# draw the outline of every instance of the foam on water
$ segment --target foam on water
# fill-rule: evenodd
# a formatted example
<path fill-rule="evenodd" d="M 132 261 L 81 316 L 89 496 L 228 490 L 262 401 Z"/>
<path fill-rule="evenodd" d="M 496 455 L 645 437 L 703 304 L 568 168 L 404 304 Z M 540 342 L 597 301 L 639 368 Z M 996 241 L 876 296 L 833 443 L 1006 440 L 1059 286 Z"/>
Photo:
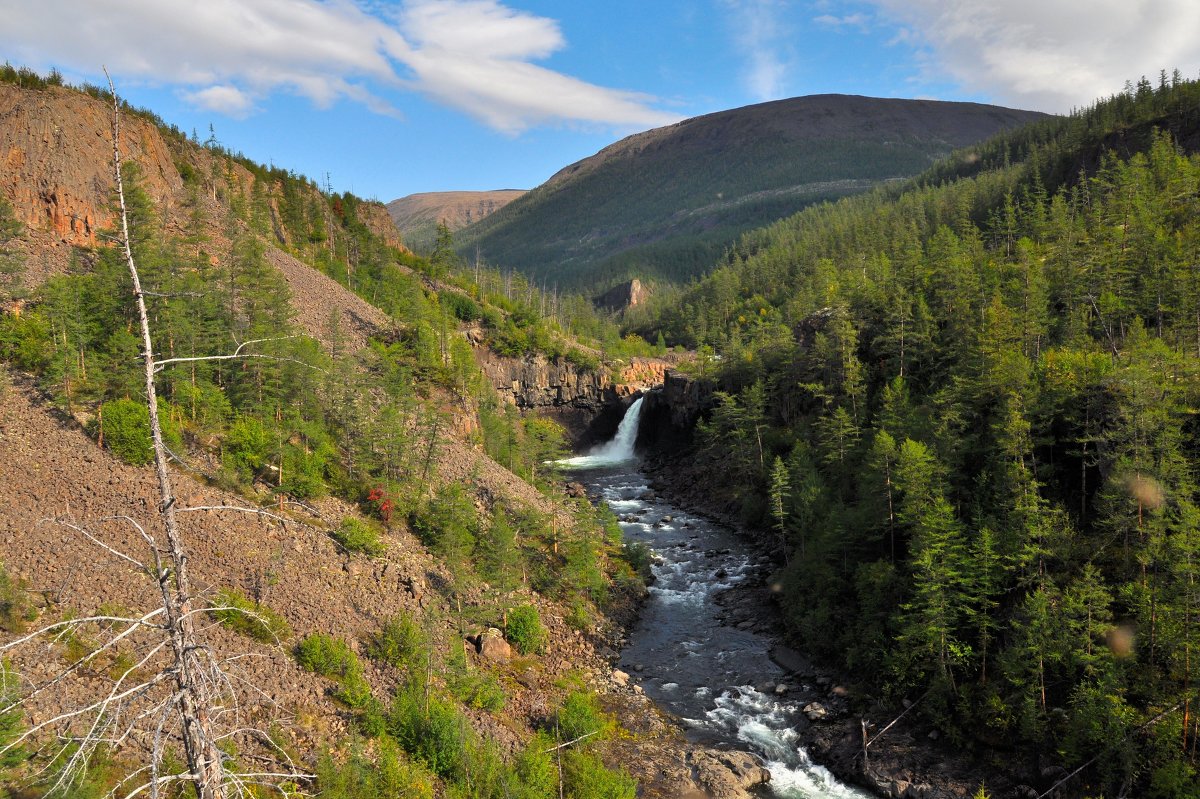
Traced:
<path fill-rule="evenodd" d="M 633 461 L 637 458 L 634 449 L 636 441 L 643 397 L 639 397 L 627 410 L 618 427 L 616 434 L 612 440 L 593 449 L 585 455 L 557 461 L 557 463 L 572 469 L 588 469 L 605 467 Z"/>

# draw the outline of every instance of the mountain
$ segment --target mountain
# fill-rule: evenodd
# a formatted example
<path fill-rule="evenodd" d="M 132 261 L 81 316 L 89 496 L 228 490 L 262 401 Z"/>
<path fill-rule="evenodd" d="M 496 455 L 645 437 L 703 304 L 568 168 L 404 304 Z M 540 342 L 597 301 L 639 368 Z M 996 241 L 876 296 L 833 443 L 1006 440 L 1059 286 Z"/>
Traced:
<path fill-rule="evenodd" d="M 561 170 L 541 186 L 459 233 L 460 252 L 473 256 L 477 249 L 488 262 L 564 286 L 606 288 L 620 278 L 639 276 L 683 280 L 705 272 L 739 233 L 788 215 L 808 205 L 863 191 L 883 181 L 916 175 L 950 152 L 1046 115 L 979 104 L 826 95 L 816 95 L 760 104 L 703 116 L 633 135 Z"/>
<path fill-rule="evenodd" d="M 406 196 L 389 202 L 386 207 L 394 223 L 408 245 L 418 252 L 427 252 L 433 248 L 438 222 L 445 222 L 452 232 L 480 221 L 525 194 L 527 190 L 511 189 L 490 191 L 459 191 L 419 193 Z"/>

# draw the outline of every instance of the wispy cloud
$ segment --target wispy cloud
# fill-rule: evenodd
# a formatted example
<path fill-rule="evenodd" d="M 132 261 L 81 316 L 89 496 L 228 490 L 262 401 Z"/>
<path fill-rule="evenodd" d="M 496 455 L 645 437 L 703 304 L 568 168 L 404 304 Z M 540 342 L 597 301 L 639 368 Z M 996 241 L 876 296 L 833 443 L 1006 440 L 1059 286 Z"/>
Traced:
<path fill-rule="evenodd" d="M 748 91 L 759 101 L 778 99 L 785 95 L 787 78 L 793 60 L 790 42 L 789 27 L 786 23 L 789 0 L 720 0 L 732 30 L 734 44 L 745 60 L 743 79 Z"/>
<path fill-rule="evenodd" d="M 823 14 L 816 17 L 812 20 L 822 27 L 840 29 L 852 27 L 866 32 L 871 20 L 871 16 L 860 12 L 839 16 L 828 14 Z"/>
<path fill-rule="evenodd" d="M 1193 0 L 1011 0 L 999 4 L 993 0 L 869 0 L 885 15 L 903 27 L 905 44 L 920 43 L 926 77 L 943 83 L 948 77 L 970 90 L 988 94 L 999 102 L 1047 111 L 1065 111 L 1119 91 L 1126 80 L 1157 76 L 1159 68 L 1178 68 L 1190 77 L 1200 71 L 1200 5 Z"/>
<path fill-rule="evenodd" d="M 408 0 L 397 9 L 368 0 L 113 0 L 102 3 L 80 3 L 75 0 L 0 0 L 0 44 L 14 61 L 39 65 L 51 64 L 93 76 L 104 63 L 119 77 L 178 86 L 184 98 L 198 106 L 239 117 L 253 112 L 258 101 L 278 91 L 300 94 L 324 109 L 341 100 L 357 101 L 380 113 L 395 114 L 394 102 L 404 91 L 416 91 L 510 134 L 541 124 L 580 123 L 622 127 L 645 127 L 669 123 L 679 117 L 654 108 L 655 98 L 640 93 L 598 86 L 535 64 L 567 44 L 556 21 L 509 8 L 498 0 Z"/>

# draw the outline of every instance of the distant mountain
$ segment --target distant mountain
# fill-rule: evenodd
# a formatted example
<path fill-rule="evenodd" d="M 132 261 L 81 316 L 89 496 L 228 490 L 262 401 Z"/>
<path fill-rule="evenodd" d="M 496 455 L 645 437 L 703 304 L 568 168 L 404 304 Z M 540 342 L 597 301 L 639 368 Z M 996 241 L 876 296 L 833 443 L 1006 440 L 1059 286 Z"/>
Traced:
<path fill-rule="evenodd" d="M 473 256 L 477 249 L 493 265 L 516 268 L 539 279 L 548 278 L 564 286 L 604 288 L 632 275 L 682 280 L 706 271 L 741 232 L 791 214 L 812 203 L 863 191 L 883 181 L 914 176 L 950 152 L 1047 115 L 981 104 L 818 95 L 772 102 L 711 114 L 630 136 L 567 168 L 498 212 L 465 228 L 457 238 L 461 251 Z"/>
<path fill-rule="evenodd" d="M 438 222 L 445 221 L 452 232 L 458 230 L 481 220 L 525 194 L 527 190 L 506 189 L 490 191 L 458 191 L 417 193 L 394 200 L 386 205 L 407 246 L 419 252 L 426 252 L 432 248 Z"/>

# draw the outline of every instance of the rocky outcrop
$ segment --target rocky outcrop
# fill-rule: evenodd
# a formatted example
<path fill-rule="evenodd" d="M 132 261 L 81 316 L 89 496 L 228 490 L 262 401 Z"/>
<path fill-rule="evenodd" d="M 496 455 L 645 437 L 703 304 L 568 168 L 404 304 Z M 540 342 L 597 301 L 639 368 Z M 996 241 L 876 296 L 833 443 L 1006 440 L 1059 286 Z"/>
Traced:
<path fill-rule="evenodd" d="M 504 400 L 525 411 L 533 411 L 553 417 L 565 427 L 575 448 L 585 447 L 611 437 L 630 402 L 645 391 L 662 383 L 669 370 L 669 362 L 660 359 L 636 357 L 626 363 L 592 369 L 577 365 L 565 359 L 551 359 L 539 354 L 513 358 L 498 355 L 483 344 L 481 335 L 470 336 L 477 344 L 475 349 L 476 359 L 489 381 Z"/>
<path fill-rule="evenodd" d="M 696 420 L 713 405 L 715 385 L 712 380 L 696 378 L 672 369 L 666 369 L 661 387 L 647 392 L 642 409 L 642 421 L 638 444 L 656 447 L 666 446 L 689 440 Z"/>
<path fill-rule="evenodd" d="M 60 240 L 79 245 L 95 245 L 97 231 L 111 223 L 110 207 L 112 150 L 108 106 L 78 91 L 56 87 L 34 92 L 6 84 L 0 86 L 0 193 L 10 200 L 19 219 L 34 229 L 52 231 Z M 167 145 L 157 128 L 145 119 L 129 114 L 124 114 L 121 141 L 123 159 L 140 164 L 142 174 L 141 187 L 161 206 L 169 206 L 183 183 Z"/>
<path fill-rule="evenodd" d="M 389 246 L 408 251 L 403 241 L 400 232 L 385 206 L 378 202 L 371 201 L 360 203 L 357 212 L 361 222 L 373 233 L 378 236 Z"/>
<path fill-rule="evenodd" d="M 616 286 L 601 295 L 594 298 L 593 303 L 598 307 L 606 310 L 617 311 L 639 306 L 649 298 L 649 291 L 639 280 L 635 278 Z"/>
<path fill-rule="evenodd" d="M 564 359 L 550 359 L 541 354 L 517 358 L 500 356 L 485 347 L 476 348 L 476 358 L 485 374 L 501 397 L 524 410 L 569 407 L 599 412 L 605 404 L 619 402 L 620 395 L 607 368 L 587 369 L 576 365 Z"/>

